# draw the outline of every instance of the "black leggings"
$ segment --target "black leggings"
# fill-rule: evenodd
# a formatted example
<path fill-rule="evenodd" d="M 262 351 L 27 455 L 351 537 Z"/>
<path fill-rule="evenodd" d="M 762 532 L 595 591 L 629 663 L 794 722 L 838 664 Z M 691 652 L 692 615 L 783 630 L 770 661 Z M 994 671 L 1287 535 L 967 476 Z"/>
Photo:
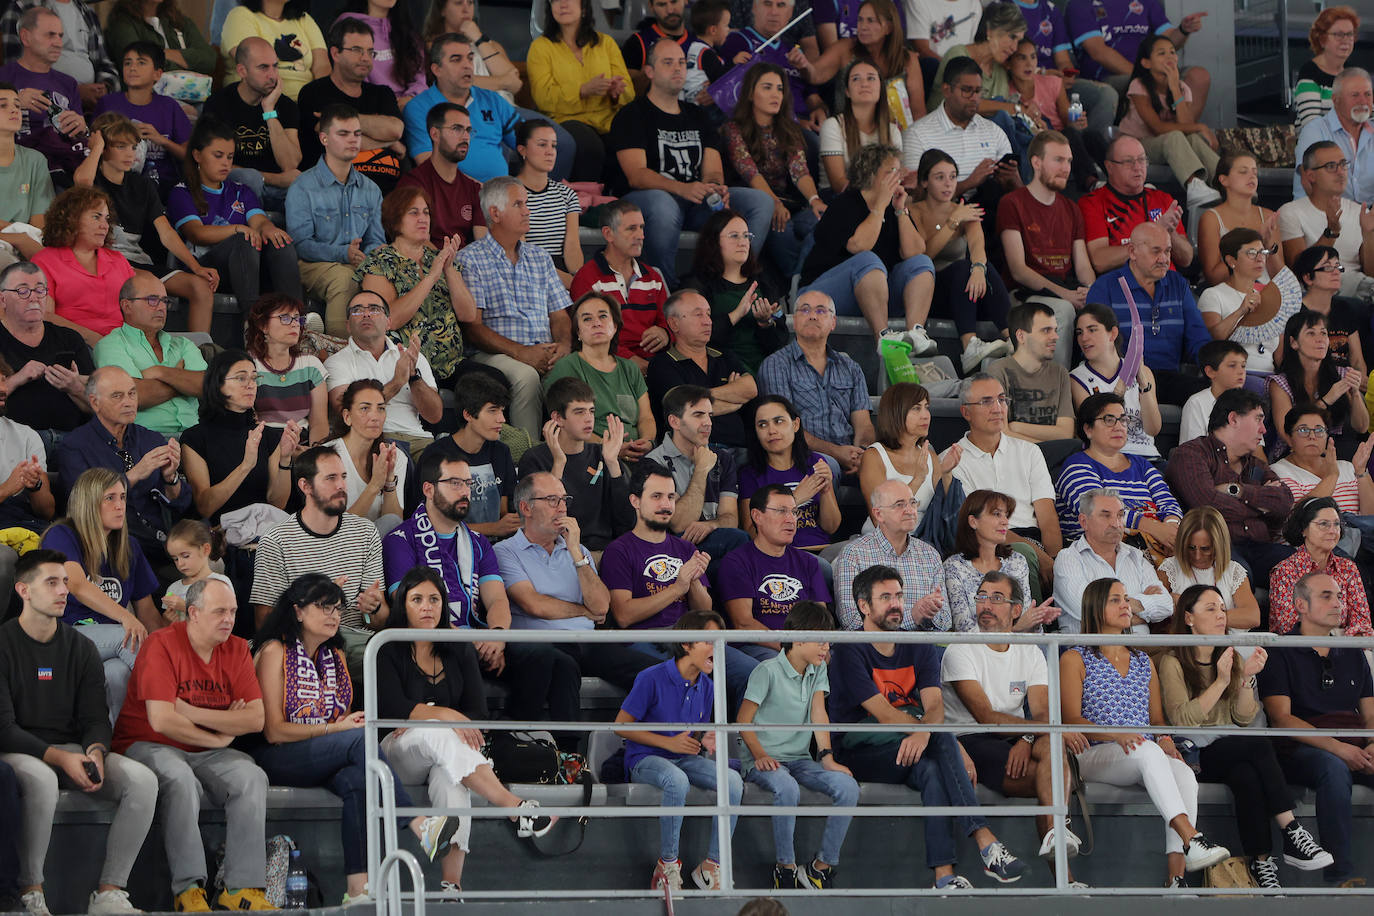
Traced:
<path fill-rule="evenodd" d="M 979 300 L 971 300 L 965 290 L 973 267 L 968 257 L 953 262 L 936 272 L 932 306 L 932 313 L 940 317 L 952 318 L 959 335 L 975 334 L 978 321 L 991 321 L 1001 332 L 1006 330 L 1010 300 L 1008 292 L 1000 276 L 990 265 L 985 268 L 986 290 Z"/>
<path fill-rule="evenodd" d="M 559 125 L 575 139 L 576 147 L 570 174 L 570 181 L 602 181 L 603 172 L 605 167 L 606 151 L 603 136 L 592 127 L 584 122 L 569 119 Z"/>
<path fill-rule="evenodd" d="M 261 250 L 255 249 L 242 234 L 236 234 L 210 247 L 198 260 L 202 265 L 216 269 L 222 278 L 221 291 L 228 289 L 237 299 L 241 313 L 245 315 L 257 300 L 262 289 L 282 293 L 299 301 L 304 298 L 295 245 L 290 243 L 279 248 L 264 240 Z"/>
<path fill-rule="evenodd" d="M 1270 821 L 1275 815 L 1293 809 L 1294 803 L 1271 741 L 1266 737 L 1233 735 L 1219 738 L 1200 750 L 1201 781 L 1225 783 L 1233 793 L 1236 818 L 1245 855 L 1271 855 L 1273 833 Z"/>

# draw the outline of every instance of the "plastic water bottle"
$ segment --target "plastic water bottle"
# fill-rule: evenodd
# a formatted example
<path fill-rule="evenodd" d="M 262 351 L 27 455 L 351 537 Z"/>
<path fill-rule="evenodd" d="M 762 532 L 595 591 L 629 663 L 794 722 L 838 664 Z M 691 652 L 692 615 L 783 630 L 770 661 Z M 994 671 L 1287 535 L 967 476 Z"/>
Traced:
<path fill-rule="evenodd" d="M 285 909 L 307 909 L 308 879 L 304 868 L 299 849 L 292 849 L 290 856 L 290 861 L 287 875 L 285 881 Z"/>
<path fill-rule="evenodd" d="M 1076 126 L 1082 126 L 1082 122 L 1085 116 L 1084 111 L 1084 107 L 1078 93 L 1072 93 L 1067 111 L 1070 124 Z"/>

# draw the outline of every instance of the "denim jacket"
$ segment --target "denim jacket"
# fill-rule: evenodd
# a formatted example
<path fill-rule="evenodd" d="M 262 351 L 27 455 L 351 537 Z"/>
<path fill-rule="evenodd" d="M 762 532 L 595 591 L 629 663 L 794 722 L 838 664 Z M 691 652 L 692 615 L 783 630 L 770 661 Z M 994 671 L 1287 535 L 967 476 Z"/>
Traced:
<path fill-rule="evenodd" d="M 362 239 L 362 251 L 367 252 L 385 243 L 380 220 L 382 193 L 374 182 L 351 167 L 346 182 L 338 182 L 323 157 L 316 165 L 302 173 L 288 190 L 285 206 L 288 232 L 302 261 L 348 263 L 348 246 L 353 239 Z"/>

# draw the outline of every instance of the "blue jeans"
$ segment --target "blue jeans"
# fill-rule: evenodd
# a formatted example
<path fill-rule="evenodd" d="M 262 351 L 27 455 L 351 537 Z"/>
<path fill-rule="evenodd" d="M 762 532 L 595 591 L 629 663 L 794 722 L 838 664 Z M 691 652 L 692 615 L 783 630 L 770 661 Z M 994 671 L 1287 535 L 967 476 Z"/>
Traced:
<path fill-rule="evenodd" d="M 693 785 L 713 792 L 717 788 L 715 760 L 701 756 L 686 756 L 674 759 L 651 755 L 637 762 L 630 773 L 631 782 L 658 786 L 663 792 L 661 806 L 666 807 L 684 807 L 688 788 Z M 674 862 L 679 858 L 679 844 L 682 815 L 660 816 L 660 859 L 665 862 Z M 731 769 L 727 773 L 729 803 L 733 805 L 739 804 L 744 784 L 738 773 Z M 711 838 L 706 857 L 713 861 L 719 861 L 718 820 L 712 816 Z M 730 828 L 732 835 L 738 816 L 731 815 Z"/>
<path fill-rule="evenodd" d="M 363 729 L 347 729 L 299 741 L 269 744 L 253 749 L 252 756 L 266 774 L 271 784 L 294 787 L 324 787 L 342 800 L 341 839 L 346 874 L 358 874 L 367 871 L 366 850 L 366 755 Z M 410 807 L 412 801 L 398 778 L 393 775 L 395 784 L 395 799 L 397 807 Z M 407 830 L 411 817 L 398 818 L 401 831 Z"/>
<path fill-rule="evenodd" d="M 122 708 L 136 658 L 136 651 L 124 646 L 125 632 L 121 624 L 84 624 L 76 627 L 76 631 L 93 643 L 97 648 L 105 677 L 105 690 L 112 726 L 116 720 Z"/>
<path fill-rule="evenodd" d="M 1353 773 L 1339 757 L 1325 750 L 1302 743 L 1279 753 L 1279 761 L 1286 777 L 1292 783 L 1312 788 L 1316 795 L 1316 806 L 1320 843 L 1333 857 L 1333 864 L 1324 869 L 1324 877 L 1330 881 L 1339 881 L 1351 877 L 1354 872 L 1352 857 L 1352 787 L 1355 782 L 1374 788 L 1374 776 Z"/>
<path fill-rule="evenodd" d="M 781 231 L 769 231 L 765 244 L 765 253 L 782 276 L 789 279 L 798 273 L 814 242 L 813 233 L 818 221 L 810 207 L 806 206 L 793 215 Z"/>
<path fill-rule="evenodd" d="M 759 661 L 736 646 L 725 645 L 727 709 L 733 719 L 743 698 L 749 678 Z M 660 660 L 672 658 L 671 652 L 660 644 L 644 642 L 632 644 L 629 648 L 651 655 Z M 664 639 L 671 643 L 673 639 L 670 631 L 656 631 L 662 634 Z M 719 679 L 713 675 L 713 684 L 719 687 Z"/>
<path fill-rule="evenodd" d="M 645 219 L 644 259 L 662 272 L 668 289 L 677 289 L 676 260 L 682 231 L 700 229 L 714 211 L 705 203 L 694 204 L 667 191 L 652 189 L 631 191 L 622 197 L 639 206 Z M 730 209 L 743 216 L 754 237 L 750 250 L 757 257 L 769 233 L 773 209 L 772 196 L 765 192 L 750 188 L 730 187 Z"/>
<path fill-rule="evenodd" d="M 978 803 L 973 787 L 964 768 L 957 742 L 951 733 L 931 733 L 929 745 L 915 765 L 903 766 L 896 764 L 897 743 L 851 746 L 839 751 L 840 761 L 849 767 L 858 780 L 906 785 L 919 791 L 924 805 L 933 807 L 952 806 L 976 807 Z M 957 827 L 961 834 L 967 836 L 987 826 L 986 820 L 978 813 L 956 817 L 923 817 L 927 865 L 931 868 L 954 864 L 958 857 L 953 828 Z"/>
<path fill-rule="evenodd" d="M 858 284 L 870 271 L 881 271 L 887 276 L 889 316 L 905 316 L 904 292 L 908 283 L 923 272 L 935 273 L 931 259 L 923 254 L 902 260 L 890 269 L 872 251 L 864 251 L 853 255 L 820 275 L 801 291 L 820 290 L 833 300 L 837 314 L 853 316 L 861 314 L 855 293 Z"/>
<path fill-rule="evenodd" d="M 822 792 L 831 798 L 834 805 L 840 807 L 855 806 L 859 797 L 859 786 L 853 776 L 824 768 L 822 764 L 809 758 L 779 761 L 779 768 L 771 771 L 752 769 L 747 779 L 773 793 L 774 804 L 780 806 L 797 806 L 800 800 L 799 785 Z M 816 858 L 822 863 L 833 866 L 838 864 L 840 849 L 853 816 L 836 814 L 828 817 Z M 780 814 L 771 816 L 776 860 L 781 865 L 795 865 L 794 838 L 795 815 Z"/>

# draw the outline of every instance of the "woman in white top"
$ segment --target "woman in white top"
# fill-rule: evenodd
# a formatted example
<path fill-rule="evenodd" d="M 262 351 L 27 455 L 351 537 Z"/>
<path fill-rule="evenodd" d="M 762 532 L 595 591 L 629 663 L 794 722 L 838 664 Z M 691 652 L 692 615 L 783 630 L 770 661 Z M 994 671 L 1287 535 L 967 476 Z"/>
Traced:
<path fill-rule="evenodd" d="M 1257 162 L 1252 155 L 1227 153 L 1222 155 L 1216 170 L 1215 182 L 1223 195 L 1223 200 L 1201 214 L 1197 231 L 1197 248 L 1202 264 L 1204 278 L 1209 285 L 1226 283 L 1231 273 L 1220 249 L 1220 239 L 1232 229 L 1249 228 L 1260 234 L 1264 248 L 1272 249 L 1266 257 L 1260 282 L 1267 283 L 1285 264 L 1279 238 L 1277 213 L 1255 203 L 1259 179 Z"/>
<path fill-rule="evenodd" d="M 1078 314 L 1075 320 L 1075 338 L 1086 359 L 1070 372 L 1072 397 L 1075 410 L 1090 395 L 1109 392 L 1119 394 L 1124 400 L 1127 422 L 1127 439 L 1122 451 L 1129 455 L 1137 455 L 1152 459 L 1161 457 L 1153 439 L 1163 427 L 1153 372 L 1142 364 L 1132 384 L 1127 387 L 1119 377 L 1123 361 L 1119 352 L 1119 325 L 1114 312 L 1108 305 L 1088 304 Z"/>
<path fill-rule="evenodd" d="M 404 516 L 401 499 L 405 489 L 409 461 L 392 443 L 382 439 L 386 415 L 386 405 L 381 382 L 368 378 L 355 381 L 348 386 L 341 399 L 341 434 L 328 443 L 343 461 L 347 476 L 347 511 L 375 522 L 383 535 L 400 523 Z"/>
<path fill-rule="evenodd" d="M 1214 339 L 1231 339 L 1243 345 L 1247 352 L 1247 373 L 1266 376 L 1275 372 L 1275 352 L 1283 338 L 1283 328 L 1288 319 L 1302 308 L 1302 287 L 1291 270 L 1282 266 L 1271 280 L 1265 279 L 1267 261 L 1273 256 L 1274 248 L 1265 246 L 1258 231 L 1248 228 L 1235 228 L 1220 238 L 1219 248 L 1222 260 L 1229 273 L 1227 280 L 1203 291 L 1197 301 L 1204 323 Z"/>
<path fill-rule="evenodd" d="M 1192 585 L 1210 585 L 1216 587 L 1226 601 L 1227 625 L 1230 632 L 1243 632 L 1258 626 L 1261 618 L 1259 606 L 1251 588 L 1244 568 L 1231 558 L 1230 540 L 1225 521 L 1218 510 L 1211 506 L 1199 506 L 1188 511 L 1179 525 L 1175 555 L 1165 560 L 1159 567 L 1160 575 L 1166 580 L 1175 599 Z"/>
<path fill-rule="evenodd" d="M 1374 438 L 1367 438 L 1356 451 L 1353 462 L 1337 459 L 1335 444 L 1329 436 L 1329 413 L 1314 403 L 1296 405 L 1285 417 L 1285 433 L 1293 449 L 1284 459 L 1274 463 L 1272 468 L 1293 495 L 1295 503 L 1303 498 L 1328 496 L 1334 498 L 1342 511 L 1359 515 L 1374 515 L 1374 483 L 1367 468 L 1371 452 L 1374 448 Z"/>
<path fill-rule="evenodd" d="M 884 82 L 875 64 L 868 60 L 856 59 L 846 69 L 842 78 L 846 102 L 841 113 L 827 118 L 820 128 L 821 188 L 828 187 L 837 194 L 848 186 L 846 174 L 849 163 L 861 147 L 876 143 L 887 144 L 899 149 L 903 146 L 901 130 L 893 120 L 884 96 Z"/>
<path fill-rule="evenodd" d="M 934 496 L 934 486 L 937 476 L 949 487 L 952 472 L 960 460 L 961 450 L 957 444 L 949 449 L 941 460 L 928 440 L 931 417 L 929 393 L 922 386 L 911 383 L 899 383 L 887 388 L 880 401 L 875 424 L 876 442 L 865 450 L 859 464 L 860 487 L 867 505 L 876 486 L 887 480 L 897 480 L 908 485 L 917 504 L 917 525 Z M 875 529 L 871 515 L 864 527 L 865 533 Z"/>

